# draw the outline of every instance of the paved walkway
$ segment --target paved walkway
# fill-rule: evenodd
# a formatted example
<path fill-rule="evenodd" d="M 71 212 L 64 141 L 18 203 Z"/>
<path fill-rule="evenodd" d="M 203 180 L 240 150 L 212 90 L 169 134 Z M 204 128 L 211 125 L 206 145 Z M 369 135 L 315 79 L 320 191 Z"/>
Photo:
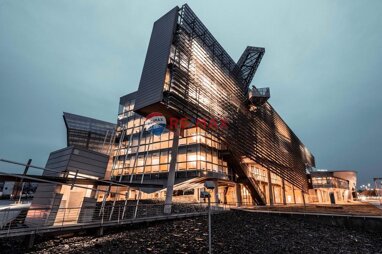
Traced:
<path fill-rule="evenodd" d="M 382 209 L 377 208 L 374 204 L 357 202 L 357 203 L 338 205 L 326 205 L 310 204 L 305 206 L 269 206 L 259 207 L 261 206 L 255 207 L 241 207 L 241 208 L 250 210 L 265 211 L 283 212 L 294 213 L 329 214 L 351 215 L 362 216 L 382 216 Z"/>
<path fill-rule="evenodd" d="M 307 212 L 301 211 L 292 211 L 272 210 L 251 209 L 245 208 L 231 208 L 231 210 L 236 210 L 255 213 L 274 214 L 278 215 L 282 214 L 294 216 L 293 215 L 309 216 L 320 217 L 329 217 L 333 218 L 334 217 L 343 217 L 364 218 L 371 218 L 382 219 L 382 216 L 375 215 L 361 214 L 357 214 L 337 213 L 331 213 L 317 212 L 313 212 L 305 211 Z"/>
<path fill-rule="evenodd" d="M 376 200 L 374 201 L 369 201 L 367 202 L 373 205 L 382 210 L 382 202 Z"/>

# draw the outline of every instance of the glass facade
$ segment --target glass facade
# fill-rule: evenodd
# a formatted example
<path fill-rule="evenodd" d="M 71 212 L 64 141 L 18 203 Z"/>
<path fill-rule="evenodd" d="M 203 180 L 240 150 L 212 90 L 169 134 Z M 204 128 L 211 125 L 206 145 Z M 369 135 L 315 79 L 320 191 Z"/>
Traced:
<path fill-rule="evenodd" d="M 173 133 L 165 128 L 161 135 L 154 135 L 150 132 L 144 130 L 144 126 L 145 118 L 141 116 L 133 111 L 135 99 L 129 100 L 122 100 L 119 108 L 118 123 L 116 139 L 116 148 L 114 152 L 114 163 L 112 172 L 112 176 L 121 176 L 149 174 L 151 178 L 156 174 L 168 172 L 171 155 Z M 218 176 L 221 178 L 229 178 L 227 163 L 223 158 L 221 154 L 222 146 L 221 142 L 215 137 L 198 127 L 194 127 L 185 130 L 179 141 L 177 160 L 176 171 L 184 171 L 186 176 Z"/>
<path fill-rule="evenodd" d="M 67 131 L 67 145 L 72 146 L 84 148 L 95 151 L 107 154 L 110 152 L 115 133 L 116 124 L 111 123 L 91 118 L 73 114 L 64 112 L 63 116 L 65 123 Z"/>
<path fill-rule="evenodd" d="M 259 62 L 256 58 L 242 65 L 234 61 L 189 7 L 186 3 L 176 11 L 176 15 L 170 12 L 157 21 L 154 27 L 137 96 L 137 103 L 134 110 L 144 116 L 156 110 L 160 112 L 168 118 L 175 117 L 185 117 L 196 124 L 198 119 L 205 119 L 206 121 L 223 119 L 226 124 L 227 128 L 202 128 L 223 142 L 231 156 L 232 166 L 238 175 L 249 177 L 248 169 L 240 167 L 242 158 L 246 158 L 269 169 L 275 174 L 287 180 L 300 189 L 306 191 L 308 186 L 305 168 L 314 166 L 314 157 L 306 148 L 268 102 L 254 110 L 249 101 L 247 88 L 248 84 L 243 81 L 244 65 L 258 66 Z M 153 61 L 165 63 L 165 67 L 154 65 Z M 254 194 L 256 187 L 248 185 Z M 248 77 L 248 83 L 253 77 Z M 170 28 L 174 22 L 175 26 Z M 164 42 L 159 45 L 160 40 Z"/>
<path fill-rule="evenodd" d="M 248 88 L 265 52 L 265 48 L 247 47 L 238 62 L 234 61 L 189 7 L 186 3 L 181 7 L 174 8 L 155 22 L 153 28 L 138 90 L 120 98 L 117 125 L 93 119 L 65 113 L 64 117 L 68 132 L 68 145 L 78 146 L 110 154 L 109 166 L 105 178 L 125 183 L 134 182 L 135 186 L 143 186 L 136 189 L 130 187 L 113 187 L 113 190 L 128 198 L 147 197 L 162 197 L 166 190 L 166 201 L 172 189 L 174 196 L 189 195 L 198 200 L 204 181 L 213 180 L 217 186 L 214 196 L 215 200 L 251 203 L 262 205 L 276 203 L 303 203 L 308 192 L 308 183 L 307 170 L 315 166 L 314 157 L 267 100 L 270 96 L 269 89 Z M 349 184 L 338 177 L 313 178 L 311 184 L 315 187 L 349 188 Z M 163 125 L 164 131 L 157 135 L 145 128 L 148 116 L 153 113 L 158 115 L 168 123 Z M 188 119 L 188 127 L 172 128 L 171 119 Z M 178 142 L 177 134 L 179 129 L 181 134 Z M 143 183 L 150 185 L 156 187 L 145 187 Z M 176 152 L 176 160 L 171 155 Z"/>
<path fill-rule="evenodd" d="M 336 177 L 330 176 L 324 176 L 320 177 L 312 177 L 312 180 L 313 188 L 332 188 L 349 189 L 349 181 L 341 179 Z"/>
<path fill-rule="evenodd" d="M 247 47 L 238 63 L 233 60 L 189 7 L 186 3 L 180 8 L 176 7 L 156 21 L 154 25 L 138 90 L 137 92 L 121 97 L 111 175 L 115 179 L 122 181 L 165 179 L 169 171 L 174 136 L 174 132 L 166 129 L 159 137 L 144 130 L 145 117 L 154 112 L 159 112 L 167 121 L 167 127 L 171 127 L 170 120 L 176 118 L 186 118 L 191 124 L 186 128 L 182 128 L 182 134 L 177 149 L 176 168 L 176 178 L 209 177 L 220 180 L 230 180 L 231 184 L 240 183 L 258 204 L 265 204 L 266 188 L 260 182 L 267 183 L 269 173 L 277 194 L 277 201 L 281 200 L 279 194 L 283 179 L 300 190 L 306 191 L 308 186 L 305 168 L 314 166 L 314 158 L 268 102 L 254 108 L 250 103 L 248 87 L 265 51 L 263 48 Z M 215 129 L 208 127 L 212 121 L 216 123 Z M 206 125 L 198 124 L 199 120 L 206 121 Z"/>

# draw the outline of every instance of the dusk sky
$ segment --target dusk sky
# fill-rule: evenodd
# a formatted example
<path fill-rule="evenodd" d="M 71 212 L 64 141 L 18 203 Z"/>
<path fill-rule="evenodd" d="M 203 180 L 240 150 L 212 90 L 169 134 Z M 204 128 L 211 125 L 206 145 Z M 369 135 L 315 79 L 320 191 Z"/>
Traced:
<path fill-rule="evenodd" d="M 243 1 L 202 0 L 187 2 L 190 6 L 233 59 L 237 60 L 247 45 L 265 47 L 266 52 L 252 84 L 261 87 L 269 86 L 271 90 L 270 102 L 301 140 L 315 156 L 317 168 L 358 171 L 359 184 L 371 182 L 373 177 L 382 177 L 381 133 L 382 123 L 382 5 L 381 0 L 355 1 L 348 0 L 284 1 Z M 116 123 L 119 97 L 137 90 L 153 22 L 176 5 L 182 5 L 184 1 L 56 1 L 0 0 L 0 158 L 23 162 L 32 157 L 34 165 L 44 166 L 50 152 L 66 146 L 66 133 L 62 115 L 63 111 L 87 116 Z M 0 162 L 0 171 L 7 170 L 6 164 Z"/>

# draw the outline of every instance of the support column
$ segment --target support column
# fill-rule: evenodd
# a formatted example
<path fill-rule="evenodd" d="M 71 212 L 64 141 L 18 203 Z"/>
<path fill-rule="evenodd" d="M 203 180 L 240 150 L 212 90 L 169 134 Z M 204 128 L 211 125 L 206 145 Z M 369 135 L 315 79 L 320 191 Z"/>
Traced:
<path fill-rule="evenodd" d="M 224 188 L 223 203 L 223 204 L 227 204 L 227 198 L 228 188 L 230 187 L 227 186 L 225 187 Z"/>
<path fill-rule="evenodd" d="M 303 191 L 302 192 L 302 196 L 304 208 L 306 206 L 305 195 Z"/>
<path fill-rule="evenodd" d="M 323 198 L 321 192 L 321 190 L 316 190 L 316 192 L 318 200 L 319 203 L 323 203 Z"/>
<path fill-rule="evenodd" d="M 96 232 L 96 236 L 103 236 L 104 232 L 104 228 L 102 226 L 98 228 L 97 227 L 95 234 Z"/>
<path fill-rule="evenodd" d="M 180 132 L 180 127 L 181 126 L 177 125 L 175 130 L 174 131 L 173 146 L 172 144 L 171 157 L 170 166 L 168 176 L 167 184 L 165 201 L 164 212 L 166 214 L 171 214 L 171 210 L 172 200 L 173 190 L 175 179 L 175 172 L 177 160 L 178 149 Z"/>
<path fill-rule="evenodd" d="M 293 194 L 294 204 L 296 204 L 296 202 L 295 189 L 293 185 L 292 184 L 292 188 Z"/>
<path fill-rule="evenodd" d="M 218 185 L 218 181 L 215 180 L 214 183 L 215 186 L 214 190 L 214 194 L 215 206 L 218 206 L 219 204 L 219 194 Z"/>
<path fill-rule="evenodd" d="M 14 198 L 19 197 L 18 203 L 21 203 L 21 199 L 24 187 L 24 178 L 21 178 L 20 182 L 15 182 L 14 185 L 14 190 L 11 192 L 15 193 L 14 196 Z M 31 164 L 32 160 L 33 159 L 29 159 L 25 167 L 24 171 L 23 176 L 26 176 L 29 168 Z"/>
<path fill-rule="evenodd" d="M 241 190 L 240 185 L 241 184 L 237 183 L 235 185 L 235 189 L 236 199 L 237 205 L 239 208 L 242 204 Z"/>
<path fill-rule="evenodd" d="M 282 181 L 282 189 L 283 203 L 285 206 L 287 203 L 286 199 L 285 186 L 285 182 L 283 178 Z"/>
<path fill-rule="evenodd" d="M 200 199 L 200 193 L 199 188 L 195 188 L 194 191 L 194 198 L 198 203 Z"/>
<path fill-rule="evenodd" d="M 24 239 L 24 242 L 26 249 L 30 249 L 33 248 L 35 239 L 35 234 L 29 234 L 31 235 L 26 235 Z"/>
<path fill-rule="evenodd" d="M 268 182 L 269 198 L 269 205 L 272 206 L 273 206 L 274 203 L 273 198 L 273 191 L 271 179 L 271 173 L 269 169 L 267 169 L 268 178 Z"/>

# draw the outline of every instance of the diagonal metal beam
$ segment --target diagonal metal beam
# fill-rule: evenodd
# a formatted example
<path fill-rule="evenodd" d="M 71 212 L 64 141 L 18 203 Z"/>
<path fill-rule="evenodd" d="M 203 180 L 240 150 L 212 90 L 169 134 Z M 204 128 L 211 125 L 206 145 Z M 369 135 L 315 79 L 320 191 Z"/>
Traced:
<path fill-rule="evenodd" d="M 247 93 L 250 84 L 257 70 L 260 63 L 265 52 L 265 48 L 259 47 L 254 47 L 248 46 L 242 54 L 238 62 L 237 61 L 238 71 L 239 71 L 238 76 L 242 81 L 242 88 L 245 93 Z"/>

